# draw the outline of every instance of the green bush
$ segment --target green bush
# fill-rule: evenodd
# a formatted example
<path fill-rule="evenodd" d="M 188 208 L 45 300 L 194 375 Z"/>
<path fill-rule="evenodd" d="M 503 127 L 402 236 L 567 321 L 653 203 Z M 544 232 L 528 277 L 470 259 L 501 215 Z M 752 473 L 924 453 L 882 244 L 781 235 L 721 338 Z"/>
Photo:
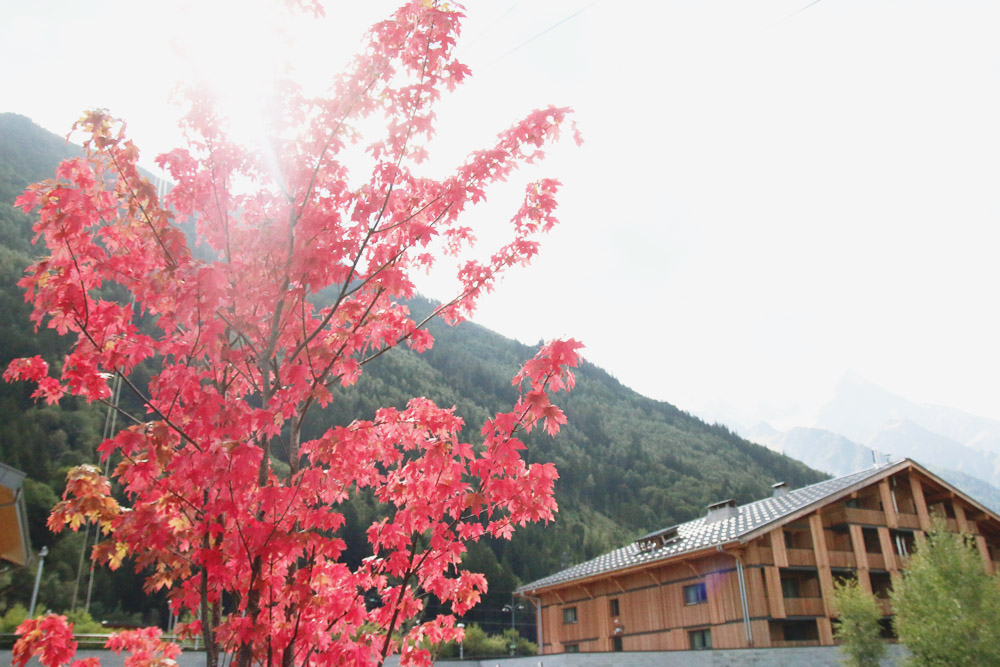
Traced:
<path fill-rule="evenodd" d="M 891 593 L 895 632 L 911 654 L 911 664 L 919 667 L 945 665 L 1000 665 L 1000 580 L 985 573 L 980 556 L 970 538 L 958 536 L 947 532 L 939 522 L 909 561 L 900 583 Z"/>
<path fill-rule="evenodd" d="M 463 644 L 463 653 L 466 658 L 485 657 L 496 657 L 509 655 L 511 642 L 516 645 L 516 655 L 537 655 L 537 645 L 522 637 L 513 629 L 507 629 L 500 635 L 487 634 L 478 624 L 472 624 L 465 628 L 465 638 Z M 437 654 L 437 658 L 456 658 L 460 655 L 458 642 L 449 642 L 441 646 Z"/>
<path fill-rule="evenodd" d="M 856 579 L 835 583 L 834 592 L 834 602 L 838 615 L 834 623 L 834 635 L 842 644 L 842 648 L 848 657 L 846 663 L 852 667 L 878 667 L 886 649 L 881 637 L 880 621 L 882 617 L 882 611 L 874 597 L 861 589 Z"/>
<path fill-rule="evenodd" d="M 22 604 L 18 603 L 8 609 L 6 613 L 0 618 L 0 634 L 9 634 L 14 633 L 16 629 L 27 617 L 27 610 Z"/>
<path fill-rule="evenodd" d="M 509 647 L 512 642 L 516 645 L 516 655 L 521 656 L 532 656 L 537 654 L 537 644 L 523 637 L 514 629 L 510 628 L 505 630 L 503 634 L 504 642 L 509 652 Z"/>
<path fill-rule="evenodd" d="M 68 620 L 73 623 L 73 630 L 75 635 L 88 634 L 108 634 L 108 631 L 102 627 L 100 623 L 94 620 L 88 612 L 82 609 L 65 613 Z"/>

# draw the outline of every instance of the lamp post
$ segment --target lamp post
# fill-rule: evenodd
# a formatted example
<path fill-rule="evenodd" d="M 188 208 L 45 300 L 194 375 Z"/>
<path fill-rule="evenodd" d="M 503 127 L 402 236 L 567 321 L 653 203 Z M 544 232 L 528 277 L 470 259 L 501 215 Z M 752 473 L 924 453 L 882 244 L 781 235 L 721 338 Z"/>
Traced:
<path fill-rule="evenodd" d="M 520 603 L 515 604 L 512 596 L 512 603 L 504 606 L 502 611 L 507 612 L 508 610 L 511 614 L 511 627 L 512 633 L 516 633 L 515 622 L 515 615 L 517 610 L 524 610 L 524 605 Z M 510 646 L 509 644 L 510 653 L 513 657 L 516 654 L 517 644 L 516 638 L 512 636 Z"/>
<path fill-rule="evenodd" d="M 48 553 L 47 547 L 43 546 L 39 552 L 39 561 L 28 614 L 28 618 L 34 618 L 34 615 L 39 587 L 44 564 L 44 560 Z"/>
<path fill-rule="evenodd" d="M 464 660 L 464 637 L 459 641 L 460 651 L 460 660 Z M 465 626 L 465 623 L 458 623 L 456 627 L 461 630 L 464 630 Z"/>
<path fill-rule="evenodd" d="M 524 609 L 524 605 L 520 603 L 514 604 L 513 603 L 504 606 L 502 611 L 511 613 L 511 629 L 515 631 L 515 612 Z"/>

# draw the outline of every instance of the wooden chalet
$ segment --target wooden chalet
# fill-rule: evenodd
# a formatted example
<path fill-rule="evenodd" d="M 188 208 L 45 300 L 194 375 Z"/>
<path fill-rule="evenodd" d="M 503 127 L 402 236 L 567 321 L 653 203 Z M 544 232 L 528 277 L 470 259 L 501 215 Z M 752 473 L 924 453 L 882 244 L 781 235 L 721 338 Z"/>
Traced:
<path fill-rule="evenodd" d="M 25 474 L 0 462 L 0 571 L 5 565 L 26 566 L 30 557 L 25 505 L 22 489 Z"/>
<path fill-rule="evenodd" d="M 834 579 L 856 577 L 864 589 L 876 595 L 888 619 L 892 612 L 887 594 L 917 544 L 921 544 L 935 514 L 943 517 L 948 529 L 973 536 L 985 569 L 991 574 L 1000 564 L 1000 516 L 909 459 L 794 490 L 777 483 L 771 497 L 741 506 L 727 500 L 710 506 L 705 517 L 649 534 L 620 549 L 518 588 L 515 594 L 535 601 L 540 653 L 681 650 L 690 649 L 832 645 L 832 591 Z"/>

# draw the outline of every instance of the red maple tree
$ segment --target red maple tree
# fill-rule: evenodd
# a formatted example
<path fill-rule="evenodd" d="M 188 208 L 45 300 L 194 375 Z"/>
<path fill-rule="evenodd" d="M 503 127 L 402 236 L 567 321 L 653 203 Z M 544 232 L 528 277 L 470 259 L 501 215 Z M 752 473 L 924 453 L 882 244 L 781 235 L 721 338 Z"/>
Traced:
<path fill-rule="evenodd" d="M 182 631 L 203 638 L 209 667 L 217 665 L 221 653 L 234 655 L 238 665 L 380 664 L 397 651 L 405 664 L 429 664 L 428 645 L 459 637 L 453 616 L 423 617 L 424 595 L 429 593 L 461 615 L 487 590 L 484 576 L 461 569 L 464 545 L 485 535 L 509 537 L 517 525 L 553 519 L 555 468 L 550 464 L 526 465 L 518 436 L 540 424 L 553 434 L 566 419 L 548 395 L 572 386 L 579 342 L 549 342 L 513 379 L 522 396 L 510 410 L 487 421 L 473 444 L 462 439 L 463 420 L 421 397 L 304 441 L 301 428 L 309 410 L 332 401 L 331 386 L 354 384 L 365 365 L 399 344 L 422 352 L 434 343 L 425 326 L 433 316 L 460 323 L 507 267 L 528 262 L 538 250 L 538 236 L 553 227 L 557 181 L 546 179 L 528 184 L 509 237 L 487 260 L 473 259 L 473 231 L 462 223 L 463 213 L 484 200 L 487 187 L 542 156 L 544 146 L 556 138 L 569 110 L 553 107 L 533 112 L 440 180 L 415 174 L 434 127 L 434 103 L 469 74 L 452 55 L 463 14 L 458 6 L 417 0 L 371 29 L 366 48 L 326 96 L 315 98 L 288 84 L 271 110 L 267 149 L 251 149 L 231 141 L 207 91 L 194 90 L 182 122 L 189 144 L 157 158 L 177 185 L 163 199 L 137 169 L 138 150 L 107 112 L 89 112 L 76 126 L 85 133 L 85 156 L 62 163 L 55 179 L 31 186 L 17 203 L 40 214 L 35 230 L 51 254 L 31 265 L 21 283 L 34 307 L 33 320 L 76 339 L 56 373 L 40 358 L 14 360 L 3 377 L 37 382 L 36 396 L 56 403 L 65 392 L 111 404 L 110 379 L 117 374 L 141 398 L 147 411 L 98 449 L 120 461 L 112 474 L 129 502 L 120 505 L 98 468 L 84 465 L 70 472 L 65 495 L 49 517 L 52 530 L 96 521 L 106 534 L 92 557 L 115 568 L 127 558 L 148 574 L 147 589 L 167 588 L 172 609 L 198 617 Z M 431 269 L 441 254 L 458 257 L 459 293 L 417 323 L 405 304 L 414 294 L 413 273 Z M 14 656 L 18 665 L 37 653 L 44 665 L 65 665 L 76 650 L 63 618 L 26 621 Z M 342 502 L 361 492 L 371 493 L 388 511 L 366 530 L 370 556 L 354 569 L 343 562 Z M 132 652 L 131 664 L 166 664 L 177 652 L 153 630 L 118 635 L 109 647 Z M 362 140 L 374 167 L 359 187 L 350 187 L 346 149 Z M 130 383 L 130 372 L 143 361 L 157 368 L 146 390 Z M 372 140 L 361 138 L 362 120 L 382 115 L 384 132 Z M 189 240 L 177 222 L 193 220 L 197 233 Z M 287 452 L 287 467 L 273 465 L 278 451 Z"/>

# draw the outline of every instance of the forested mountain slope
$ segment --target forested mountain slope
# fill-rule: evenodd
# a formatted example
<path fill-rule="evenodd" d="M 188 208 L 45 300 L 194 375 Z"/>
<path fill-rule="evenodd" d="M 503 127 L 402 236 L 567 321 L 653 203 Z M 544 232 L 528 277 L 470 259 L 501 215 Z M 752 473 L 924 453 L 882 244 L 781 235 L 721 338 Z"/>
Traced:
<path fill-rule="evenodd" d="M 708 425 L 669 404 L 642 397 L 599 368 L 585 363 L 578 371 L 575 391 L 555 396 L 570 423 L 554 439 L 537 432 L 527 438 L 530 460 L 555 462 L 561 476 L 556 489 L 560 510 L 556 524 L 520 529 L 511 542 L 485 542 L 470 549 L 469 564 L 488 575 L 491 593 L 467 619 L 501 626 L 511 618 L 500 611 L 518 581 L 528 581 L 617 547 L 641 533 L 698 517 L 708 503 L 731 497 L 742 503 L 765 496 L 774 481 L 786 481 L 794 488 L 825 477 L 797 462 L 739 438 L 724 427 Z M 430 328 L 437 342 L 422 356 L 400 348 L 369 364 L 357 385 L 341 390 L 327 410 L 312 413 L 307 435 L 317 435 L 333 424 L 345 424 L 356 418 L 371 418 L 378 406 L 400 406 L 413 396 L 427 396 L 443 406 L 453 405 L 470 426 L 466 437 L 475 443 L 482 420 L 501 410 L 509 410 L 517 397 L 510 380 L 522 362 L 532 356 L 535 350 L 471 323 L 451 328 L 435 322 Z M 79 536 L 54 538 L 43 529 L 44 515 L 60 491 L 65 468 L 91 458 L 105 420 L 103 410 L 69 401 L 57 408 L 32 405 L 27 387 L 1 385 L 0 460 L 27 472 L 33 481 L 27 488 L 34 547 L 49 544 L 52 551 L 41 596 L 48 606 L 58 610 L 69 605 L 79 552 Z M 73 148 L 19 116 L 0 115 L 0 296 L 4 312 L 0 366 L 16 356 L 41 354 L 52 362 L 61 354 L 63 344 L 47 332 L 33 334 L 20 290 L 14 284 L 30 257 L 28 218 L 12 210 L 10 204 L 27 182 L 52 176 L 58 159 L 73 152 Z M 133 591 L 136 581 L 126 573 L 100 574 L 94 605 L 95 615 L 144 615 L 146 621 L 161 622 L 163 599 L 146 604 Z M 349 520 L 344 531 L 351 559 L 364 557 L 364 529 L 379 510 L 372 501 L 360 497 L 345 510 Z M 23 570 L 0 580 L 0 610 L 30 593 L 30 577 Z M 417 313 L 426 313 L 432 304 L 416 298 L 410 306 Z"/>

